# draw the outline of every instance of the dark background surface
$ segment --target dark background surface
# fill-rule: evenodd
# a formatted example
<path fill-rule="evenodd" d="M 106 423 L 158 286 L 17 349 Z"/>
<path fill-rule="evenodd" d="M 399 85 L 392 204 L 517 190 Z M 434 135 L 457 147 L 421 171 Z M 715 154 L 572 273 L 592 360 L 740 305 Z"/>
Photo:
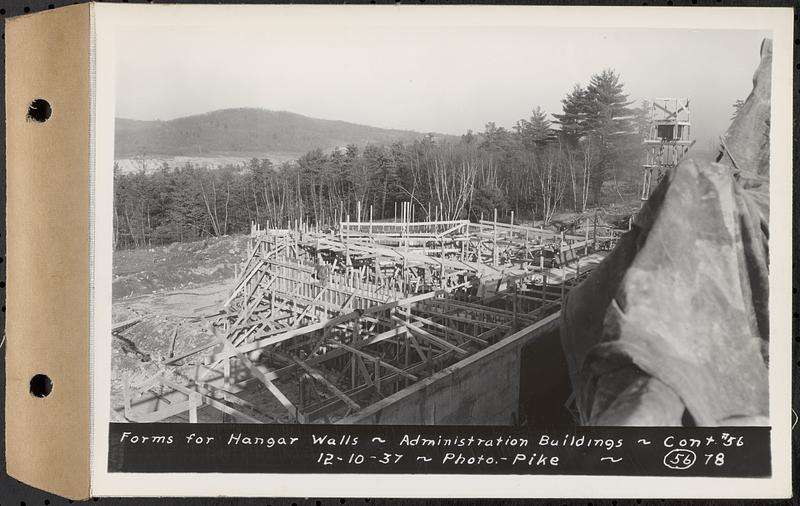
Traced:
<path fill-rule="evenodd" d="M 766 477 L 771 475 L 770 427 L 583 427 L 566 430 L 541 430 L 531 427 L 429 425 L 424 426 L 291 424 L 287 425 L 268 424 L 110 423 L 108 472 L 136 472 L 301 473 L 427 474 L 546 475 Z M 666 441 L 679 441 L 685 438 L 715 442 L 691 450 L 673 443 L 671 451 L 665 448 Z M 159 443 L 143 442 L 144 437 L 165 436 L 167 441 Z M 335 439 L 336 445 L 314 443 L 313 438 Z M 261 437 L 266 444 L 242 444 L 249 438 Z M 714 465 L 713 458 L 724 460 L 724 465 Z M 500 442 L 488 447 L 481 440 Z M 696 458 L 686 466 L 676 464 L 690 460 Z M 280 444 L 281 437 L 291 444 Z M 278 444 L 269 445 L 270 438 Z M 226 443 L 237 439 L 237 444 Z"/>
<path fill-rule="evenodd" d="M 296 498 L 224 499 L 215 498 L 199 499 L 166 499 L 96 498 L 88 502 L 112 505 L 164 505 L 169 504 L 214 505 L 281 505 L 302 506 L 410 504 L 496 504 L 500 501 L 462 501 L 433 499 L 396 501 L 386 499 L 310 498 Z M 74 502 L 38 490 L 16 481 L 5 474 L 5 439 L 0 437 L 0 458 L 2 465 L 0 476 L 0 506 L 55 505 L 66 504 Z M 639 6 L 791 6 L 798 10 L 798 0 L 766 1 L 701 0 L 653 0 L 645 2 L 637 1 L 572 1 L 568 0 L 541 2 L 527 0 L 515 3 L 566 5 L 594 5 L 603 4 Z M 0 18 L 10 17 L 76 3 L 62 0 L 0 0 Z M 642 499 L 632 500 L 548 500 L 538 502 L 550 504 L 579 504 L 589 506 L 616 506 L 640 504 L 707 504 L 713 501 L 671 501 Z M 5 151 L 3 142 L 3 155 L 0 159 L 0 194 L 2 198 L 0 205 L 0 231 L 3 236 L 0 246 L 0 277 L 0 291 L 5 301 Z M 797 327 L 798 319 L 796 300 L 796 282 L 793 286 L 793 320 L 792 325 L 793 347 L 793 391 L 794 423 L 797 423 L 798 400 L 797 391 L 797 375 L 800 370 L 800 363 L 797 344 L 800 340 Z M 798 192 L 797 118 L 797 98 L 800 93 L 799 65 L 797 56 L 800 39 L 795 38 L 794 57 L 794 161 L 794 192 L 796 200 Z M 4 334 L 0 346 L 2 372 L 0 382 L 0 399 L 4 399 L 5 371 Z M 402 2 L 407 4 L 506 3 L 512 2 L 455 2 L 419 0 Z M 798 226 L 797 200 L 794 205 L 793 237 L 796 241 Z M 504 505 L 526 504 L 534 501 L 512 500 L 501 500 Z M 800 441 L 797 430 L 792 430 L 793 449 L 797 448 Z M 793 251 L 793 280 L 797 279 L 794 257 L 798 248 L 795 241 Z M 240 0 L 236 2 L 208 2 L 204 3 L 269 3 L 246 0 Z M 187 4 L 204 2 L 179 0 L 172 0 L 164 3 L 174 3 Z M 0 427 L 4 427 L 6 413 L 0 409 Z M 5 138 L 5 120 L 0 123 L 0 137 Z M 5 304 L 0 315 L 0 324 L 4 328 Z M 795 37 L 798 37 L 798 17 L 795 13 Z M 799 469 L 796 456 L 793 465 L 795 477 Z M 576 490 L 576 495 L 590 495 L 591 492 Z M 305 0 L 300 3 L 337 3 Z M 769 504 L 789 503 L 789 501 L 769 501 Z M 139 0 L 134 0 L 130 3 L 155 3 Z M 0 82 L 4 82 L 4 67 L 0 76 Z M 739 501 L 743 504 L 755 503 L 755 501 Z M 4 60 L 4 43 L 0 51 Z M 4 94 L 2 109 L 5 118 Z M 377 3 L 358 1 L 346 3 Z M 711 64 L 708 71 L 714 71 Z M 383 1 L 378 3 L 396 3 Z"/>

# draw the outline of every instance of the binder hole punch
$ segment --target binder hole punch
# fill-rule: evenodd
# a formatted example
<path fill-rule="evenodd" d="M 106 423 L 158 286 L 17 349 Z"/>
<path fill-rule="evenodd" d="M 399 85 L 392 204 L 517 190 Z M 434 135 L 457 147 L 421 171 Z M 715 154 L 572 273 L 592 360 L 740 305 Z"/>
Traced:
<path fill-rule="evenodd" d="M 27 115 L 26 117 L 28 121 L 32 121 L 40 123 L 46 122 L 52 116 L 52 109 L 48 101 L 43 99 L 34 99 L 28 107 Z"/>
<path fill-rule="evenodd" d="M 42 374 L 35 374 L 30 381 L 30 391 L 31 395 L 41 398 L 48 396 L 51 393 L 53 386 L 51 379 L 46 375 Z"/>

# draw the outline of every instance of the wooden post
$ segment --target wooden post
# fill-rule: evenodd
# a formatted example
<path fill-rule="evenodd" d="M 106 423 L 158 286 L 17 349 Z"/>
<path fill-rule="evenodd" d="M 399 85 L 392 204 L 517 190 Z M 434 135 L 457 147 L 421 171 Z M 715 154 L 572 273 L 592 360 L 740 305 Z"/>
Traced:
<path fill-rule="evenodd" d="M 369 216 L 369 231 L 370 239 L 372 239 L 373 227 L 373 206 L 371 203 L 370 207 Z"/>
<path fill-rule="evenodd" d="M 357 202 L 357 223 L 361 223 L 361 203 L 359 199 Z"/>
<path fill-rule="evenodd" d="M 448 304 L 449 298 L 444 298 L 444 309 L 443 313 L 445 314 L 449 314 L 450 310 L 449 303 Z M 443 335 L 446 342 L 448 339 L 448 327 L 446 324 L 443 329 Z M 410 309 L 409 307 L 409 311 L 410 313 Z"/>
<path fill-rule="evenodd" d="M 441 246 L 441 252 L 440 275 L 440 288 L 445 290 L 446 286 L 445 271 L 444 263 L 445 251 L 444 242 L 442 239 Z"/>
<path fill-rule="evenodd" d="M 227 392 L 232 385 L 231 376 L 231 368 L 230 364 L 231 358 L 223 359 L 223 368 L 225 391 L 223 394 L 223 400 L 228 401 L 229 397 Z"/>
<path fill-rule="evenodd" d="M 409 364 L 410 347 L 409 340 L 409 333 L 408 332 L 403 336 L 404 346 L 404 368 L 408 370 Z M 404 376 L 404 387 L 407 387 L 409 383 L 409 378 Z"/>
<path fill-rule="evenodd" d="M 544 317 L 544 306 L 546 298 L 546 275 L 544 265 L 544 256 L 543 254 L 544 250 L 542 249 L 540 253 L 540 269 L 542 276 L 541 302 L 540 311 L 540 318 Z"/>
<path fill-rule="evenodd" d="M 197 410 L 199 402 L 199 393 L 193 393 L 189 395 L 189 423 L 197 423 Z"/>
<path fill-rule="evenodd" d="M 513 209 L 510 213 L 511 218 L 510 219 L 510 224 L 513 228 L 514 222 L 514 213 Z"/>
<path fill-rule="evenodd" d="M 409 293 L 409 278 L 407 270 L 407 260 L 404 255 L 403 260 L 401 273 L 403 286 L 403 296 L 404 298 L 408 297 Z"/>
<path fill-rule="evenodd" d="M 380 366 L 380 362 L 381 364 L 380 358 L 377 358 L 374 364 L 375 369 L 375 373 L 374 383 L 377 393 L 381 396 Z"/>
<path fill-rule="evenodd" d="M 349 255 L 349 226 L 348 224 L 347 232 L 344 237 L 345 249 L 345 268 L 350 267 L 351 263 Z M 346 222 L 349 223 L 350 221 L 350 216 L 348 213 Z"/>
<path fill-rule="evenodd" d="M 493 242 L 492 261 L 492 265 L 496 267 L 498 262 L 497 247 L 497 208 L 494 208 L 493 231 Z"/>
<path fill-rule="evenodd" d="M 408 251 L 408 246 L 409 240 L 408 236 L 409 232 L 409 220 L 410 214 L 409 209 L 410 207 L 409 202 L 405 202 L 404 205 L 405 209 L 404 218 L 403 230 L 404 242 L 403 240 L 404 247 L 404 251 Z"/>
<path fill-rule="evenodd" d="M 275 304 L 275 291 L 274 289 L 270 291 L 270 320 L 274 319 L 275 316 L 274 312 Z"/>
<path fill-rule="evenodd" d="M 513 329 L 516 330 L 517 328 L 517 286 L 516 282 L 512 282 L 512 293 L 513 301 L 512 299 L 513 309 Z"/>
<path fill-rule="evenodd" d="M 524 243 L 525 255 L 525 261 L 527 264 L 529 253 L 529 233 L 527 227 L 525 230 L 525 239 Z"/>
<path fill-rule="evenodd" d="M 300 373 L 299 378 L 299 398 L 298 407 L 301 409 L 305 409 L 306 400 L 305 397 L 305 375 Z"/>
<path fill-rule="evenodd" d="M 585 228 L 584 241 L 584 255 L 588 255 L 588 240 L 589 236 L 588 223 L 588 216 L 585 221 L 584 228 Z"/>
<path fill-rule="evenodd" d="M 351 388 L 356 389 L 357 373 L 356 369 L 357 367 L 357 359 L 355 354 L 351 353 L 350 355 L 351 373 Z"/>

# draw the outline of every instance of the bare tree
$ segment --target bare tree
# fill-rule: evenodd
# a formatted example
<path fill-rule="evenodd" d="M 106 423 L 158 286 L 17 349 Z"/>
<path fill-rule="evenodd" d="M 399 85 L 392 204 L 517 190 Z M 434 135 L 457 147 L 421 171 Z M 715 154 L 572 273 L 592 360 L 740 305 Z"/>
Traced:
<path fill-rule="evenodd" d="M 479 154 L 474 148 L 446 145 L 438 149 L 432 150 L 423 159 L 423 163 L 427 163 L 427 170 L 419 170 L 418 173 L 422 174 L 432 204 L 441 210 L 442 217 L 447 220 L 457 219 L 463 216 L 472 198 L 475 186 L 476 178 L 480 171 L 482 164 Z"/>

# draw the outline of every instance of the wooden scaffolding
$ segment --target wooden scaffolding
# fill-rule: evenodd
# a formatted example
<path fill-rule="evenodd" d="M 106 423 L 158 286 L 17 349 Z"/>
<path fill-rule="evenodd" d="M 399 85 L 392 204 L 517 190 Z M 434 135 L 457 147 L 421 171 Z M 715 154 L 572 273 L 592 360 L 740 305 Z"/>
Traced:
<path fill-rule="evenodd" d="M 180 414 L 192 422 L 198 421 L 198 410 L 207 407 L 223 413 L 223 420 L 253 423 L 331 423 L 350 415 L 485 348 L 559 310 L 562 299 L 602 257 L 595 238 L 572 236 L 524 226 L 485 221 L 476 224 L 463 221 L 368 223 L 343 221 L 335 232 L 325 233 L 300 225 L 290 230 L 264 230 L 253 226 L 247 257 L 220 311 L 206 321 L 206 344 L 163 361 L 160 373 L 137 386 L 124 381 L 124 418 L 130 421 L 164 421 Z"/>
<path fill-rule="evenodd" d="M 643 167 L 643 180 L 641 198 L 642 202 L 649 199 L 652 189 L 670 168 L 677 166 L 696 141 L 690 139 L 690 131 L 691 127 L 689 105 L 689 100 L 680 98 L 654 98 L 651 103 L 648 113 L 648 126 L 643 144 L 645 149 L 646 158 Z"/>

